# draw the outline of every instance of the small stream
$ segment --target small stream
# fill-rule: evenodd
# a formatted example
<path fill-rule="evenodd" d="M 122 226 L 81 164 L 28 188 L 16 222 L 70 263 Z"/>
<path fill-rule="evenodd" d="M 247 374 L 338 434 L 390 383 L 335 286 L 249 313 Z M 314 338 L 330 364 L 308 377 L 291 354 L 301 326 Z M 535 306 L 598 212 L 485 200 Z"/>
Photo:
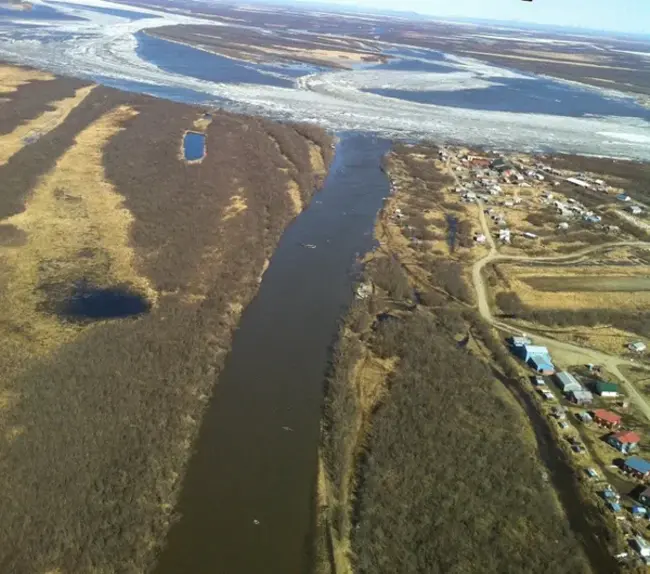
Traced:
<path fill-rule="evenodd" d="M 310 570 L 314 514 L 314 496 L 324 375 L 331 345 L 337 335 L 338 322 L 352 300 L 352 270 L 356 256 L 372 249 L 374 219 L 389 191 L 389 183 L 380 168 L 381 158 L 389 150 L 389 142 L 368 136 L 342 135 L 326 183 L 305 211 L 286 230 L 271 261 L 257 295 L 244 312 L 230 352 L 204 419 L 183 485 L 178 508 L 183 517 L 172 528 L 156 569 L 157 574 L 303 574 Z"/>

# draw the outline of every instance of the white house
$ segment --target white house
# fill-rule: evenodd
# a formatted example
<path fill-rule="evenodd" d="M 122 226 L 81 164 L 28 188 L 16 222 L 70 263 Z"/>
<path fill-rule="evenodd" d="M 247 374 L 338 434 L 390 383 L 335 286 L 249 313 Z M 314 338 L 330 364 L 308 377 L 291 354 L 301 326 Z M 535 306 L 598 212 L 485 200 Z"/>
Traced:
<path fill-rule="evenodd" d="M 632 205 L 628 207 L 628 211 L 629 211 L 634 215 L 639 215 L 642 213 L 642 209 L 640 206 L 634 205 Z"/>
<path fill-rule="evenodd" d="M 631 351 L 639 353 L 641 353 L 645 352 L 647 348 L 646 344 L 640 341 L 636 341 L 629 344 L 628 347 Z"/>

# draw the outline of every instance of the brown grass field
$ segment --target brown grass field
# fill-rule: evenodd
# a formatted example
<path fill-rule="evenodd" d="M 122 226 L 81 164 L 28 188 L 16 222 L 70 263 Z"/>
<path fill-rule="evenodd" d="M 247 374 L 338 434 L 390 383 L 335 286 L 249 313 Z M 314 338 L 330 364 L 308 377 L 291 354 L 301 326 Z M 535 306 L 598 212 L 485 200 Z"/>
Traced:
<path fill-rule="evenodd" d="M 303 205 L 307 205 L 324 178 L 332 156 L 331 138 L 317 127 L 283 124 L 217 111 L 206 121 L 206 110 L 58 78 L 16 68 L 12 95 L 24 96 L 24 116 L 0 121 L 0 150 L 12 149 L 0 171 L 4 191 L 0 200 L 0 446 L 0 573 L 148 572 L 174 515 L 174 504 L 200 418 L 220 372 L 242 309 L 252 298 L 281 233 Z M 189 165 L 177 156 L 181 139 L 187 129 L 206 133 L 208 153 L 200 164 Z M 15 130 L 30 131 L 37 124 L 41 136 L 21 147 Z M 97 293 L 113 299 L 94 308 Z M 114 304 L 124 313 L 112 316 Z M 136 308 L 121 306 L 136 301 Z"/>

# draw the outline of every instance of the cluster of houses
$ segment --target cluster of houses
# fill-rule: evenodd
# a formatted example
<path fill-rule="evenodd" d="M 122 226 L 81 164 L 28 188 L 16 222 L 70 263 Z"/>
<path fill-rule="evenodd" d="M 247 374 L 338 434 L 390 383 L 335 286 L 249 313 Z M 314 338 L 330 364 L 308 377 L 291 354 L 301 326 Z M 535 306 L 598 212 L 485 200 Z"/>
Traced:
<path fill-rule="evenodd" d="M 617 384 L 600 380 L 595 382 L 591 391 L 586 389 L 571 373 L 564 371 L 558 372 L 553 363 L 551 355 L 546 347 L 534 345 L 530 339 L 526 337 L 515 336 L 511 338 L 511 346 L 513 353 L 523 360 L 530 368 L 540 375 L 553 376 L 555 383 L 567 398 L 576 405 L 589 406 L 594 400 L 594 394 L 604 398 L 615 398 L 620 395 Z M 586 411 L 579 413 L 578 417 L 584 422 L 594 422 L 600 426 L 613 431 L 605 439 L 608 444 L 623 454 L 628 455 L 637 449 L 641 438 L 638 434 L 632 431 L 620 429 L 622 416 L 605 409 L 596 409 L 590 413 Z M 625 460 L 623 467 L 628 474 L 644 480 L 650 478 L 650 462 L 637 456 L 632 456 Z M 544 379 L 540 377 L 535 377 L 535 384 L 543 397 L 549 400 L 555 400 L 554 394 L 546 388 Z"/>

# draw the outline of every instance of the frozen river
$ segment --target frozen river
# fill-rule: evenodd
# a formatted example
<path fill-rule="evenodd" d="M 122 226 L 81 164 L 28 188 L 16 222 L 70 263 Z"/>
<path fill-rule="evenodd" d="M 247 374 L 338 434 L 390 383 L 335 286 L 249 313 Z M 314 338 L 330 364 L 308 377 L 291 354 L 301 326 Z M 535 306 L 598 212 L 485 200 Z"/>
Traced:
<path fill-rule="evenodd" d="M 257 65 L 226 58 L 146 35 L 146 29 L 175 24 L 218 24 L 200 18 L 120 5 L 100 0 L 37 3 L 33 13 L 0 11 L 0 58 L 31 65 L 64 74 L 94 79 L 108 85 L 188 102 L 219 105 L 237 111 L 267 115 L 273 118 L 315 122 L 329 129 L 378 133 L 385 137 L 422 138 L 521 150 L 572 152 L 650 160 L 650 112 L 620 94 L 537 77 L 491 66 L 469 58 L 461 58 L 424 50 L 385 49 L 395 57 L 391 62 L 345 71 L 298 65 Z"/>

